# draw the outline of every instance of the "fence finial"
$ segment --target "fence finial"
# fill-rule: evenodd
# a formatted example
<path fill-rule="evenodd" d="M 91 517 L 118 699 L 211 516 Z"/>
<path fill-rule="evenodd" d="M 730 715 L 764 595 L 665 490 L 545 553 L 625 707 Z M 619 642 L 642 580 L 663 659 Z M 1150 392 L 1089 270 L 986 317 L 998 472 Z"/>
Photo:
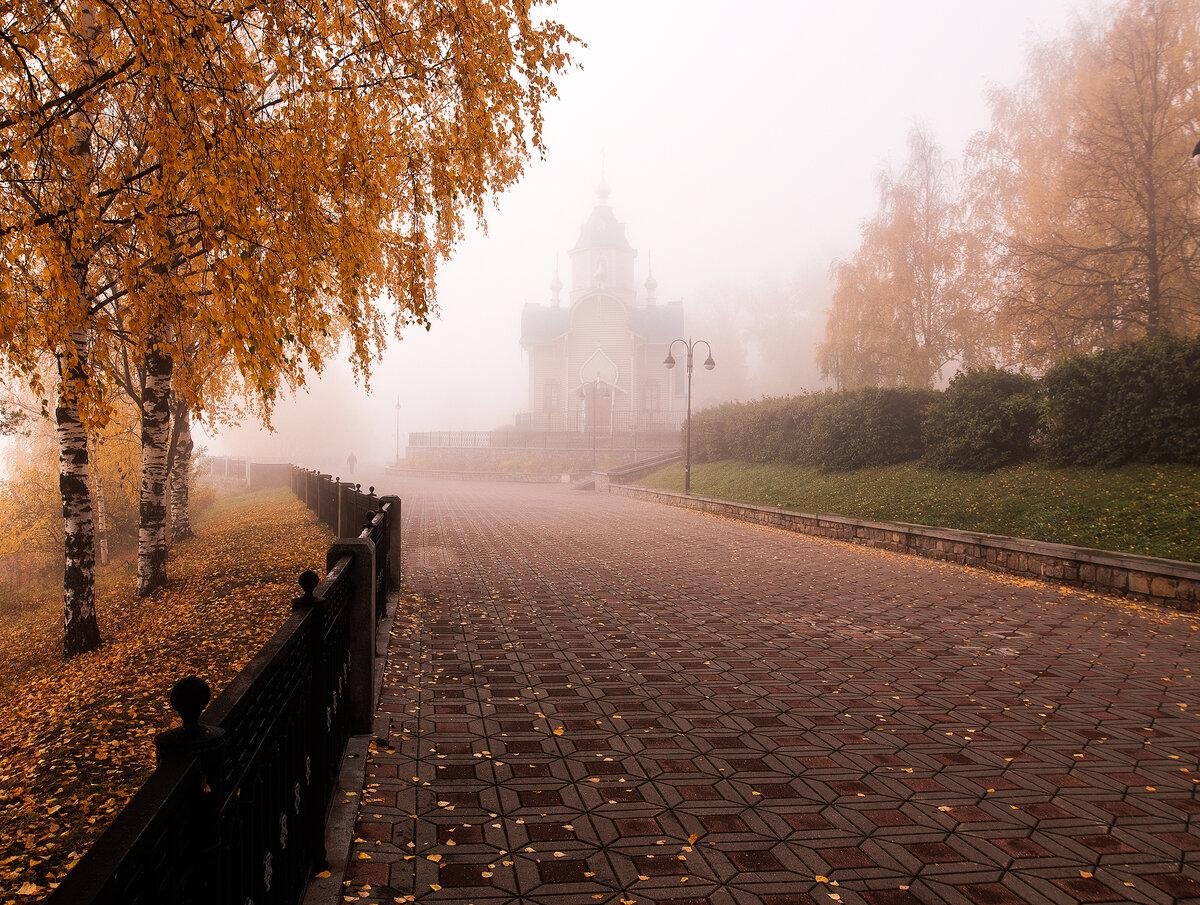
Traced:
<path fill-rule="evenodd" d="M 195 730 L 199 723 L 199 716 L 207 706 L 211 698 L 211 689 L 205 681 L 195 675 L 191 675 L 177 681 L 172 687 L 169 698 L 171 706 L 180 717 L 185 730 Z"/>
<path fill-rule="evenodd" d="M 293 608 L 296 609 L 313 606 L 316 602 L 313 592 L 319 582 L 319 577 L 315 571 L 311 570 L 306 570 L 298 576 L 298 583 L 303 591 L 302 595 L 293 599 Z"/>
<path fill-rule="evenodd" d="M 225 733 L 221 727 L 201 723 L 199 718 L 211 700 L 211 690 L 207 682 L 193 674 L 178 680 L 172 687 L 169 698 L 171 706 L 180 717 L 182 725 L 155 735 L 155 742 L 158 761 L 196 756 L 206 758 L 224 743 Z M 206 775 L 215 776 L 213 763 L 209 763 L 203 768 Z"/>
<path fill-rule="evenodd" d="M 373 485 L 369 487 L 369 495 L 373 497 L 375 494 L 375 488 Z"/>

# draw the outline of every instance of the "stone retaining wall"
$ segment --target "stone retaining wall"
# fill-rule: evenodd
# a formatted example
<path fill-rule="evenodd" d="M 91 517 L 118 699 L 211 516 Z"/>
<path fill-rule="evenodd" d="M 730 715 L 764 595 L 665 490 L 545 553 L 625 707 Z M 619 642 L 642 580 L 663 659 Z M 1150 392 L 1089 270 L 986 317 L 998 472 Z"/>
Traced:
<path fill-rule="evenodd" d="M 1011 537 L 896 522 L 877 522 L 832 515 L 814 514 L 612 483 L 607 491 L 637 499 L 648 500 L 795 531 L 1029 577 L 1132 596 L 1189 613 L 1200 609 L 1200 564 L 1126 554 Z"/>

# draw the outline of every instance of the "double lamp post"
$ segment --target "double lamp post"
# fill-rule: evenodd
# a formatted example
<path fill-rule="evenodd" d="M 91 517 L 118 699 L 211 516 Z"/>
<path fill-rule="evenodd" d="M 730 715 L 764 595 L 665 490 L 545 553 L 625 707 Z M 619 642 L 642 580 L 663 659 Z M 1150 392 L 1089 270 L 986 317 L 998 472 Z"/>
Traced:
<path fill-rule="evenodd" d="M 686 424 L 684 490 L 685 494 L 690 494 L 691 454 L 691 398 L 692 378 L 694 362 L 694 353 L 696 346 L 702 344 L 706 347 L 708 354 L 706 359 L 703 363 L 704 368 L 711 371 L 715 366 L 710 344 L 705 340 L 677 339 L 670 344 L 664 364 L 667 369 L 673 369 L 677 363 L 672 353 L 676 344 L 682 344 L 686 350 L 686 371 L 687 375 L 686 390 Z"/>

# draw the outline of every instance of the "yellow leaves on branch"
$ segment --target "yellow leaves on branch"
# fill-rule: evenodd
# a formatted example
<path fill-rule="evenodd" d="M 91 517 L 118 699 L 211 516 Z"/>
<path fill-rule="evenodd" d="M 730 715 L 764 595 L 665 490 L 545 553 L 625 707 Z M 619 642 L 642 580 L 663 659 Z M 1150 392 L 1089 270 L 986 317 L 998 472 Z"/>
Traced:
<path fill-rule="evenodd" d="M 1119 0 L 1084 18 L 1066 37 L 1033 47 L 1020 82 L 989 93 L 991 125 L 971 139 L 961 163 L 944 160 L 930 137 L 916 129 L 900 171 L 879 174 L 880 208 L 864 226 L 859 249 L 834 267 L 835 289 L 821 355 L 823 370 L 843 385 L 930 385 L 942 366 L 956 360 L 969 366 L 995 361 L 1041 368 L 1063 356 L 1163 333 L 1190 335 L 1200 329 L 1200 302 L 1194 288 L 1200 279 L 1198 177 L 1190 162 L 1200 110 L 1200 0 Z"/>
<path fill-rule="evenodd" d="M 29 375 L 46 354 L 70 354 L 65 337 L 85 330 L 93 347 L 78 384 L 106 381 L 103 363 L 121 361 L 120 349 L 176 351 L 180 392 L 200 412 L 211 389 L 189 368 L 229 360 L 241 388 L 268 405 L 280 383 L 302 383 L 305 366 L 319 370 L 341 336 L 347 338 L 353 362 L 364 374 L 392 328 L 426 323 L 434 310 L 436 266 L 487 200 L 517 179 L 531 150 L 541 150 L 542 107 L 555 92 L 553 79 L 568 65 L 572 35 L 526 0 L 467 0 L 449 7 L 434 0 L 338 0 L 260 5 L 223 0 L 181 0 L 167 8 L 153 0 L 64 3 L 60 16 L 47 16 L 41 0 L 17 0 L 6 13 L 5 34 L 15 38 L 0 45 L 0 336 L 11 338 L 0 351 L 0 365 Z"/>

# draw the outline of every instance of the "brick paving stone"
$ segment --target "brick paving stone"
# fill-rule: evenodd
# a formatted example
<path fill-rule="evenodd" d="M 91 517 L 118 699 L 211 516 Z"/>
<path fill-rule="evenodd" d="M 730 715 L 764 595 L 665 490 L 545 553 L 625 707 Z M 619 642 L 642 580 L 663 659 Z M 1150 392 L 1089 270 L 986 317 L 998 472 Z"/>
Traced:
<path fill-rule="evenodd" d="M 1200 898 L 1200 699 L 1192 674 L 1200 620 L 1119 600 L 636 501 L 551 487 L 404 482 L 404 560 L 407 591 L 397 613 L 380 704 L 380 737 L 372 745 L 345 895 L 348 901 L 560 905 L 790 905 L 794 903 L 970 903 L 1169 902 Z"/>

